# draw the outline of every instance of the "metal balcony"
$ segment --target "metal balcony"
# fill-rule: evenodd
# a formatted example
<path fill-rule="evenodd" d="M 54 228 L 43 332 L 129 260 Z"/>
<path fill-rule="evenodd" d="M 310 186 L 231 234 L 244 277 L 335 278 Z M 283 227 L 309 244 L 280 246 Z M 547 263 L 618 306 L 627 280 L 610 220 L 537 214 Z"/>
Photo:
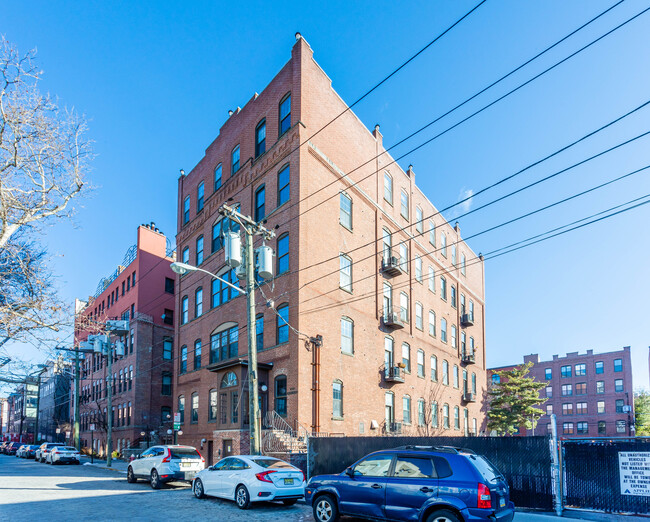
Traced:
<path fill-rule="evenodd" d="M 402 429 L 402 423 L 396 422 L 391 422 L 386 425 L 388 433 L 401 433 Z"/>
<path fill-rule="evenodd" d="M 469 364 L 475 364 L 475 353 L 471 352 L 463 352 L 461 356 L 462 363 Z"/>
<path fill-rule="evenodd" d="M 396 366 L 391 366 L 384 369 L 384 377 L 386 382 L 391 382 L 404 383 L 403 371 L 400 367 Z"/>
<path fill-rule="evenodd" d="M 382 259 L 382 273 L 392 276 L 400 275 L 406 272 L 404 269 L 399 256 L 391 255 L 386 254 Z"/>
<path fill-rule="evenodd" d="M 472 314 L 465 313 L 461 315 L 461 320 L 460 322 L 462 327 L 467 327 L 472 326 L 474 325 L 473 314 Z"/>
<path fill-rule="evenodd" d="M 383 321 L 384 326 L 395 329 L 400 329 L 404 328 L 404 323 L 399 312 L 393 311 L 392 310 L 384 312 Z"/>
<path fill-rule="evenodd" d="M 466 391 L 465 391 L 462 398 L 464 402 L 468 403 L 472 403 L 476 402 L 476 398 L 474 393 Z"/>

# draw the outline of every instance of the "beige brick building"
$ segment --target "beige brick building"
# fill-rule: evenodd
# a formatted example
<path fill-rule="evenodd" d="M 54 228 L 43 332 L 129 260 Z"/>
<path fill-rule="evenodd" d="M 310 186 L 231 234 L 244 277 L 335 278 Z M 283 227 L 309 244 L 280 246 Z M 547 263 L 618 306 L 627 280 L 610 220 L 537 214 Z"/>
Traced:
<path fill-rule="evenodd" d="M 404 172 L 384 150 L 378 126 L 371 133 L 351 110 L 324 127 L 347 108 L 314 58 L 309 44 L 298 36 L 291 58 L 266 88 L 231 114 L 201 160 L 179 183 L 177 246 L 180 259 L 236 282 L 236 275 L 224 265 L 223 232 L 234 227 L 217 212 L 225 201 L 275 229 L 275 279 L 257 291 L 259 375 L 263 416 L 275 410 L 292 428 L 349 435 L 478 433 L 483 430 L 484 414 L 482 403 L 486 387 L 484 332 L 484 265 L 461 239 L 459 227 L 449 225 L 415 184 L 414 169 Z M 246 300 L 208 276 L 196 272 L 181 276 L 176 286 L 177 324 L 176 332 L 175 411 L 184 410 L 181 442 L 203 446 L 209 462 L 228 452 L 248 452 Z M 321 335 L 320 349 L 306 340 Z M 272 298 L 275 311 L 264 304 Z"/>

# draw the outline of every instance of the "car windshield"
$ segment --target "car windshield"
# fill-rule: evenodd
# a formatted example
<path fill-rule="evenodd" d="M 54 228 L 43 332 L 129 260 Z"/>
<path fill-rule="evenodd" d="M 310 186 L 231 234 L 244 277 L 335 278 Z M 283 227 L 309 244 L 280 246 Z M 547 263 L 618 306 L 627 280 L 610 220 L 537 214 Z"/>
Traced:
<path fill-rule="evenodd" d="M 502 474 L 485 458 L 479 455 L 468 455 L 478 470 L 485 479 L 490 482 L 493 482 L 501 478 L 504 478 Z"/>
<path fill-rule="evenodd" d="M 185 459 L 200 460 L 201 456 L 198 451 L 194 448 L 186 447 L 188 448 L 169 448 L 171 452 L 171 457 L 174 459 Z"/>
<path fill-rule="evenodd" d="M 273 469 L 295 469 L 295 467 L 281 460 L 268 458 L 262 459 L 251 459 L 254 463 L 264 468 Z"/>
<path fill-rule="evenodd" d="M 70 447 L 59 447 L 58 449 L 66 451 L 76 451 L 76 448 Z"/>

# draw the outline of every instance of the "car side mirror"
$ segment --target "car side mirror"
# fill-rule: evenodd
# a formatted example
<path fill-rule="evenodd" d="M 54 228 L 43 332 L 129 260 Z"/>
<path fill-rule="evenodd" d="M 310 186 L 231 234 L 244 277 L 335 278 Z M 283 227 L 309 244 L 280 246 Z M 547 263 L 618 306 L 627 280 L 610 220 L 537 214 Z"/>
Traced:
<path fill-rule="evenodd" d="M 346 474 L 351 477 L 354 477 L 354 471 L 352 467 L 348 467 L 346 470 Z"/>

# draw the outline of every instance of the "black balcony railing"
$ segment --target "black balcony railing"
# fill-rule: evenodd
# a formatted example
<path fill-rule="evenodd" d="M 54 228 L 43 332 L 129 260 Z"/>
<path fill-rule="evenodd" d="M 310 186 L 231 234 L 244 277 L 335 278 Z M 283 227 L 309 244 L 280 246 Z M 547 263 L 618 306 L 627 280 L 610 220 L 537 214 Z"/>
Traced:
<path fill-rule="evenodd" d="M 404 383 L 403 369 L 398 366 L 390 366 L 385 368 L 384 372 L 385 382 L 395 382 Z"/>

